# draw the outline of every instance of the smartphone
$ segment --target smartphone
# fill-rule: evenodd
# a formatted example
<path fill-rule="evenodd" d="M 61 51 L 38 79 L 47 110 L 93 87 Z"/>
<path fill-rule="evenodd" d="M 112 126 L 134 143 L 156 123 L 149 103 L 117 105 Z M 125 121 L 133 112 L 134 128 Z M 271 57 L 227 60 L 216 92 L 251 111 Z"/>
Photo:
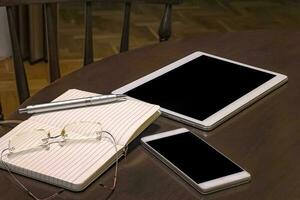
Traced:
<path fill-rule="evenodd" d="M 245 183 L 251 180 L 250 174 L 227 157 L 219 151 L 185 128 L 183 128 L 174 130 L 153 135 L 141 138 L 141 141 L 144 147 L 160 160 L 201 193 L 206 194 Z"/>

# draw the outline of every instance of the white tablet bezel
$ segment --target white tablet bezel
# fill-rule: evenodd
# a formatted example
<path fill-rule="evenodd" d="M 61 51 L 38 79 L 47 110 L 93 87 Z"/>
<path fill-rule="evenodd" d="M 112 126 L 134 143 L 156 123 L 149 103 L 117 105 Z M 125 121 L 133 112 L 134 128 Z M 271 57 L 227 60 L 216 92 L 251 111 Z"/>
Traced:
<path fill-rule="evenodd" d="M 248 182 L 251 180 L 251 175 L 246 171 L 222 153 L 213 147 L 197 136 L 197 137 L 203 141 L 212 148 L 219 152 L 222 155 L 228 159 L 236 165 L 240 167 L 243 171 L 215 179 L 200 183 L 197 183 L 178 168 L 158 152 L 149 145 L 148 146 L 147 142 L 167 137 L 174 135 L 181 134 L 186 132 L 190 132 L 190 131 L 184 128 L 174 130 L 165 132 L 149 136 L 143 137 L 141 141 L 144 147 L 152 153 L 165 164 L 173 170 L 181 177 L 187 182 L 192 185 L 195 189 L 204 194 L 209 194 L 207 193 L 215 192 L 221 190 L 238 185 Z M 201 156 L 201 153 L 197 156 Z M 191 155 L 186 155 L 189 156 Z"/>
<path fill-rule="evenodd" d="M 155 71 L 128 84 L 120 88 L 113 91 L 112 94 L 123 94 L 143 84 L 164 74 L 200 56 L 205 55 L 214 58 L 229 62 L 242 66 L 254 69 L 271 74 L 275 75 L 273 78 L 238 99 L 217 112 L 210 116 L 204 120 L 200 120 L 175 112 L 161 107 L 162 114 L 166 116 L 201 129 L 207 130 L 211 130 L 217 126 L 222 122 L 229 118 L 258 99 L 261 98 L 271 91 L 288 81 L 287 80 L 287 76 L 274 72 L 252 66 L 241 63 L 209 54 L 197 51 L 191 54 L 158 70 Z"/>

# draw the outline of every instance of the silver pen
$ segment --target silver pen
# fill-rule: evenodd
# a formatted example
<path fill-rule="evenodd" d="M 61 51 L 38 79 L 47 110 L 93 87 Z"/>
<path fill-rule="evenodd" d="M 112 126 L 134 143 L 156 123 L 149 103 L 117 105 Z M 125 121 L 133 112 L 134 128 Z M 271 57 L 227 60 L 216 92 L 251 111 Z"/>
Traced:
<path fill-rule="evenodd" d="M 72 100 L 56 101 L 52 102 L 43 104 L 31 105 L 24 108 L 19 109 L 19 114 L 26 113 L 31 114 L 35 113 L 39 113 L 53 111 L 67 109 L 73 108 L 84 107 L 94 105 L 98 105 L 116 102 L 126 100 L 126 95 L 120 94 L 113 94 L 109 95 L 101 95 L 83 98 L 71 99 Z"/>

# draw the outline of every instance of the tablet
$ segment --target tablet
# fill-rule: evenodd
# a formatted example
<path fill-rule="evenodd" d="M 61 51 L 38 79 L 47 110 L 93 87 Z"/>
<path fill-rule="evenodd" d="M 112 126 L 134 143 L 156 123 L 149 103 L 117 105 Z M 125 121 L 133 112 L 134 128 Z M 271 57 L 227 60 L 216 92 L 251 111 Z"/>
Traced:
<path fill-rule="evenodd" d="M 128 84 L 112 92 L 114 94 L 126 94 L 131 97 L 151 103 L 160 105 L 162 113 L 165 116 L 204 130 L 211 130 L 223 122 L 249 105 L 281 85 L 287 82 L 287 76 L 277 73 L 216 56 L 201 52 L 196 52 L 181 59 Z"/>

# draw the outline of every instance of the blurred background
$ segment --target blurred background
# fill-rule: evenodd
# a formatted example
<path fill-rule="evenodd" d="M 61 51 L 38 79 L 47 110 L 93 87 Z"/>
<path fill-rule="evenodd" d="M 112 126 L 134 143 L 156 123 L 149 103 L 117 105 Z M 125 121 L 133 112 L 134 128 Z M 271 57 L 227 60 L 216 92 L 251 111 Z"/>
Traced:
<path fill-rule="evenodd" d="M 202 34 L 208 34 L 212 32 L 228 32 L 273 29 L 273 30 L 300 29 L 300 0 L 183 0 L 183 4 L 174 5 L 172 15 L 172 35 L 170 40 L 175 40 L 198 36 Z M 84 39 L 84 21 L 83 4 L 79 3 L 59 4 L 58 11 L 58 36 L 60 67 L 63 76 L 81 67 L 82 63 Z M 120 3 L 95 3 L 93 6 L 93 16 L 94 52 L 95 60 L 99 60 L 118 53 L 119 49 L 123 19 L 123 10 L 124 5 Z M 130 28 L 130 35 L 129 48 L 130 50 L 158 43 L 158 36 L 157 32 L 164 10 L 164 5 L 137 3 L 132 4 Z M 4 116 L 6 117 L 15 110 L 19 104 L 17 96 L 14 73 L 12 62 L 10 55 L 10 48 L 7 44 L 7 30 L 5 33 L 5 19 L 0 11 L 0 45 L 4 56 L 0 57 L 0 100 Z M 43 61 L 32 64 L 27 61 L 25 64 L 31 95 L 39 90 L 49 84 L 47 63 Z"/>

